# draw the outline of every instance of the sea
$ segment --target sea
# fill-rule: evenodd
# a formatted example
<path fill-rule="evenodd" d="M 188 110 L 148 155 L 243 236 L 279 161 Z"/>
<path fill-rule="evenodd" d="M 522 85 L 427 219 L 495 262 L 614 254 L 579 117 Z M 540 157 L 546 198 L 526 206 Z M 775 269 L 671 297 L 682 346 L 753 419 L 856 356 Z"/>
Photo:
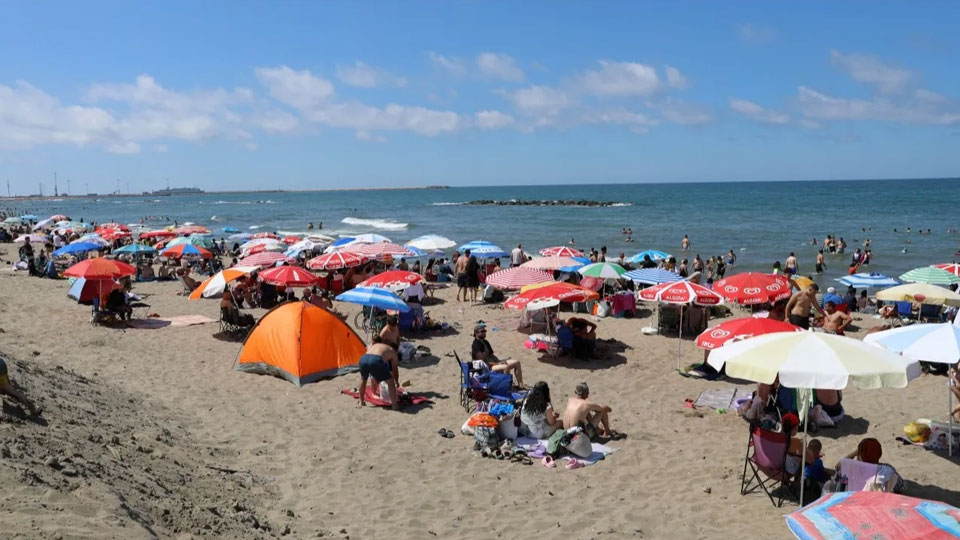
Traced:
<path fill-rule="evenodd" d="M 477 240 L 490 241 L 509 251 L 519 243 L 530 254 L 549 246 L 572 244 L 580 250 L 605 247 L 612 258 L 654 248 L 691 261 L 696 254 L 705 259 L 735 251 L 738 260 L 727 275 L 740 271 L 770 271 L 775 260 L 782 262 L 794 251 L 803 275 L 813 275 L 815 256 L 826 234 L 844 238 L 848 246 L 846 254 L 826 255 L 827 271 L 816 280 L 825 285 L 846 274 L 852 252 L 869 238 L 873 262 L 862 270 L 894 276 L 919 266 L 957 260 L 960 223 L 960 179 L 907 179 L 897 180 L 627 184 L 544 185 L 290 192 L 211 193 L 187 195 L 49 199 L 0 202 L 4 206 L 43 218 L 59 212 L 84 221 L 139 223 L 158 228 L 177 223 L 191 222 L 209 227 L 217 236 L 230 236 L 222 228 L 231 226 L 246 232 L 306 232 L 308 223 L 322 224 L 320 232 L 334 237 L 376 232 L 400 244 L 424 234 L 440 234 L 461 243 Z M 502 200 L 585 200 L 614 202 L 614 206 L 474 206 L 465 203 L 479 199 Z M 684 253 L 679 248 L 684 234 L 690 237 L 692 249 Z M 631 243 L 620 231 L 632 228 Z"/>

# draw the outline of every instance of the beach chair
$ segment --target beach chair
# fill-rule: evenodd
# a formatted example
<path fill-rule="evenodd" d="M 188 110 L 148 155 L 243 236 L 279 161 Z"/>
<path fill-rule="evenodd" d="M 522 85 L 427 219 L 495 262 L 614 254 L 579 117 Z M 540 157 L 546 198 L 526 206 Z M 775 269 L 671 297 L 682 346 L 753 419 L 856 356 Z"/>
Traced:
<path fill-rule="evenodd" d="M 559 324 L 556 329 L 556 335 L 557 339 L 555 345 L 551 346 L 550 352 L 554 357 L 558 357 L 563 354 L 573 354 L 574 350 L 574 334 L 571 328 L 565 324 Z"/>
<path fill-rule="evenodd" d="M 669 331 L 675 331 L 679 332 L 680 318 L 680 314 L 679 309 L 677 309 L 672 306 L 664 307 L 662 304 L 659 309 L 658 324 L 658 333 L 663 334 L 667 333 Z"/>
<path fill-rule="evenodd" d="M 941 322 L 941 306 L 929 304 L 921 304 L 919 314 L 919 321 L 937 323 Z"/>
<path fill-rule="evenodd" d="M 741 496 L 746 495 L 755 491 L 759 488 L 765 492 L 776 507 L 781 507 L 784 499 L 785 491 L 795 498 L 799 497 L 791 479 L 785 468 L 789 440 L 789 435 L 762 429 L 758 426 L 752 426 L 745 458 L 741 489 Z"/>
<path fill-rule="evenodd" d="M 478 401 L 482 401 L 488 398 L 492 398 L 507 402 L 516 400 L 523 397 L 521 395 L 510 392 L 506 395 L 498 394 L 494 394 L 490 382 L 479 382 L 471 376 L 470 364 L 461 361 L 458 354 L 454 350 L 454 356 L 460 368 L 460 403 L 467 412 L 473 412 L 470 407 Z M 499 376 L 508 377 L 512 380 L 512 376 L 491 372 L 490 377 Z"/>
<path fill-rule="evenodd" d="M 178 275 L 176 279 L 179 283 L 183 289 L 177 294 L 183 296 L 189 296 L 193 291 L 193 289 L 189 287 L 185 281 L 182 276 Z"/>
<path fill-rule="evenodd" d="M 914 322 L 913 313 L 912 314 L 913 309 L 912 302 L 908 301 L 898 301 L 893 303 L 896 307 L 897 317 L 893 322 L 893 326 L 905 326 Z"/>
<path fill-rule="evenodd" d="M 114 323 L 118 321 L 119 314 L 113 311 L 105 309 L 100 309 L 101 302 L 99 297 L 94 297 L 92 301 L 92 309 L 91 324 L 98 325 L 106 323 Z"/>

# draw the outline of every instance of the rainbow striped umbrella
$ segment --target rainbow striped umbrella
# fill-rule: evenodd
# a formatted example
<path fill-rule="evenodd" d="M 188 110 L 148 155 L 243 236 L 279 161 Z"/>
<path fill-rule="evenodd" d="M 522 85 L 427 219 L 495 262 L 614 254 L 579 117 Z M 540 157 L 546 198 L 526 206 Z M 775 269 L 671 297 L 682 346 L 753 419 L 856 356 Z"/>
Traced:
<path fill-rule="evenodd" d="M 861 491 L 857 492 L 838 492 L 825 495 L 803 508 L 786 516 L 787 526 L 796 537 L 802 540 L 843 540 L 856 538 L 923 539 L 935 540 L 960 538 L 960 510 L 945 503 L 921 499 L 890 493 Z"/>

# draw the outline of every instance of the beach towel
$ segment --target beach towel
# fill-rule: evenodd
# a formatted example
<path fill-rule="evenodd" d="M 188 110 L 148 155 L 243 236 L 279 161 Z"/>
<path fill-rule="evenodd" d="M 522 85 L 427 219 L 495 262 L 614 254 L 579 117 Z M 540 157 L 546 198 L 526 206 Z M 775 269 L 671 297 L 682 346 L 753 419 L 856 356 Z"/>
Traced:
<path fill-rule="evenodd" d="M 212 323 L 218 322 L 217 320 L 201 315 L 184 315 L 162 318 L 134 319 L 126 322 L 130 328 L 145 329 L 155 329 L 167 327 L 182 327 Z"/>
<path fill-rule="evenodd" d="M 531 457 L 542 457 L 547 447 L 547 439 L 537 439 L 525 437 L 518 437 L 516 441 L 516 445 L 528 452 Z M 590 456 L 586 458 L 575 458 L 585 465 L 592 465 L 603 459 L 607 456 L 619 450 L 600 443 L 591 443 L 592 452 Z M 561 459 L 569 460 L 574 458 L 574 456 L 565 456 Z"/>
<path fill-rule="evenodd" d="M 713 389 L 702 392 L 695 402 L 695 406 L 709 407 L 715 409 L 729 409 L 736 395 L 737 389 L 731 386 L 730 387 Z"/>
<path fill-rule="evenodd" d="M 432 401 L 425 397 L 406 392 L 401 388 L 397 388 L 398 398 L 401 406 L 424 404 L 432 404 Z M 365 402 L 375 406 L 389 407 L 390 403 L 379 398 L 374 395 L 372 387 L 368 385 L 366 389 Z M 354 388 L 352 389 L 346 389 L 341 392 L 344 394 L 352 397 L 359 400 L 359 392 Z"/>

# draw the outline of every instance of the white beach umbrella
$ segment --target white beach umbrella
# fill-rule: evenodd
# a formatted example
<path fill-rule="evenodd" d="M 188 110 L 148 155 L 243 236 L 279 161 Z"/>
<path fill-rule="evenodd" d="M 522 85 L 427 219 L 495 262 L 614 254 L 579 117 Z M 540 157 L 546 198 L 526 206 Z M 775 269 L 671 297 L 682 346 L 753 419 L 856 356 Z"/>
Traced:
<path fill-rule="evenodd" d="M 418 237 L 406 243 L 407 246 L 414 247 L 427 252 L 432 251 L 449 249 L 457 246 L 456 242 L 448 238 L 438 235 L 433 235 L 432 234 Z"/>
<path fill-rule="evenodd" d="M 392 242 L 389 238 L 375 233 L 366 233 L 354 237 L 353 243 L 375 244 L 378 243 L 388 243 Z"/>

